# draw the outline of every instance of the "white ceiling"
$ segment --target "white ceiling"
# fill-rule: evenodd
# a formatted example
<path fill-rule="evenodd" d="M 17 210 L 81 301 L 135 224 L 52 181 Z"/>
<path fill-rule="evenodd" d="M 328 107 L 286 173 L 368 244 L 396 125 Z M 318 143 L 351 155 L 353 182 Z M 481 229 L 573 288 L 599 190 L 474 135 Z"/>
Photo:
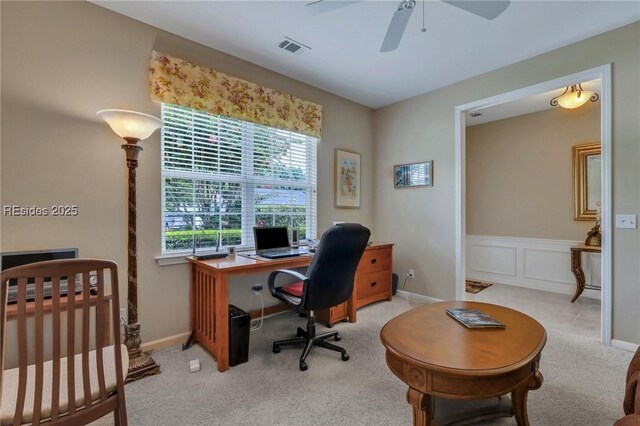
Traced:
<path fill-rule="evenodd" d="M 373 108 L 379 108 L 525 59 L 633 22 L 640 19 L 640 1 L 514 1 L 501 16 L 490 21 L 439 1 L 426 0 L 426 32 L 422 33 L 422 3 L 414 11 L 398 50 L 380 54 L 379 49 L 398 1 L 390 1 L 363 1 L 324 14 L 312 15 L 305 7 L 307 1 L 93 1 L 98 5 L 192 40 Z M 285 35 L 311 47 L 311 51 L 296 56 L 276 47 Z"/>
<path fill-rule="evenodd" d="M 477 125 L 545 110 L 553 108 L 561 108 L 551 106 L 550 101 L 555 97 L 563 94 L 565 87 L 561 88 L 514 101 L 501 104 L 481 109 L 473 110 L 481 113 L 482 115 L 478 117 L 471 117 L 471 111 L 466 113 L 465 123 L 466 127 Z M 591 91 L 600 94 L 601 83 L 599 79 L 581 83 L 582 88 L 586 91 Z"/>

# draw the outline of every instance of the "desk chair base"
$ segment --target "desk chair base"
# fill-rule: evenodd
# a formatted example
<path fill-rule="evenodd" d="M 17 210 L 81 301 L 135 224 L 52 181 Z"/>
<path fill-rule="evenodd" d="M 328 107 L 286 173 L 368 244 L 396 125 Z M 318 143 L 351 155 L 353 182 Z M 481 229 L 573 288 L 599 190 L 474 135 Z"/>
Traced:
<path fill-rule="evenodd" d="M 330 332 L 316 335 L 315 318 L 313 311 L 308 312 L 307 330 L 306 331 L 299 327 L 297 329 L 297 337 L 292 339 L 277 341 L 273 343 L 273 353 L 280 353 L 280 346 L 292 346 L 305 345 L 299 363 L 299 369 L 304 372 L 308 367 L 305 361 L 310 352 L 312 346 L 316 346 L 341 353 L 341 358 L 344 362 L 349 360 L 349 356 L 346 349 L 325 341 L 330 338 L 340 342 L 341 338 L 337 331 Z"/>

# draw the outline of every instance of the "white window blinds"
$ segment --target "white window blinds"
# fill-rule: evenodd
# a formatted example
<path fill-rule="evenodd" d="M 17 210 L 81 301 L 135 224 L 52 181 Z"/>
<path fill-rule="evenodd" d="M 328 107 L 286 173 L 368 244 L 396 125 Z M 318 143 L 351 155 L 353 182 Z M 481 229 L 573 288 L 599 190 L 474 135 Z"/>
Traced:
<path fill-rule="evenodd" d="M 166 253 L 192 250 L 194 246 L 199 249 L 229 246 L 253 247 L 253 226 L 285 226 L 298 229 L 301 239 L 317 236 L 317 138 L 169 104 L 162 104 L 162 252 Z"/>

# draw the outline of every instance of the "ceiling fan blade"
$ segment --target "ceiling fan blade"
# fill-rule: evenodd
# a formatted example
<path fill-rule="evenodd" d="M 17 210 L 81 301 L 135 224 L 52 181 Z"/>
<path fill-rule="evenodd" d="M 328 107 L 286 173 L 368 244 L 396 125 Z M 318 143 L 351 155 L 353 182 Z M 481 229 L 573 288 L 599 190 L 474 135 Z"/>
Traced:
<path fill-rule="evenodd" d="M 307 10 L 310 14 L 315 15 L 326 13 L 335 10 L 348 6 L 352 4 L 360 2 L 361 1 L 347 1 L 325 0 L 318 0 L 311 2 L 306 5 Z"/>
<path fill-rule="evenodd" d="M 442 0 L 443 2 L 459 8 L 476 15 L 489 20 L 494 19 L 504 12 L 510 4 L 510 0 L 500 0 L 490 1 L 476 0 L 478 1 L 470 0 Z"/>
<path fill-rule="evenodd" d="M 396 9 L 388 28 L 380 49 L 380 52 L 389 52 L 395 50 L 398 46 L 401 40 L 411 15 L 415 7 L 415 2 L 402 1 Z M 412 4 L 412 7 L 404 7 L 408 4 Z"/>

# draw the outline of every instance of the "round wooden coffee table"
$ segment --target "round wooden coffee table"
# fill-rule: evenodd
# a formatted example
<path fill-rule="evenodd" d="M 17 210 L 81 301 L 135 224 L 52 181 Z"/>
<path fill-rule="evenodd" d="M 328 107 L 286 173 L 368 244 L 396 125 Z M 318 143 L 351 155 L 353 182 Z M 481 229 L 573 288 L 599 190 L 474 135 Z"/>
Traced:
<path fill-rule="evenodd" d="M 414 425 L 442 424 L 434 420 L 434 402 L 440 399 L 479 400 L 500 397 L 510 393 L 512 410 L 507 411 L 507 416 L 514 415 L 518 425 L 529 425 L 527 411 L 527 391 L 538 389 L 542 384 L 543 378 L 538 369 L 541 352 L 546 342 L 546 331 L 536 320 L 520 312 L 501 306 L 476 302 L 440 302 L 419 307 L 393 318 L 381 330 L 381 340 L 386 349 L 386 362 L 392 372 L 409 386 L 406 399 L 413 407 Z M 491 316 L 506 325 L 505 329 L 469 329 L 447 315 L 446 308 L 476 309 Z M 490 410 L 475 407 L 472 416 L 479 419 L 491 418 Z"/>

